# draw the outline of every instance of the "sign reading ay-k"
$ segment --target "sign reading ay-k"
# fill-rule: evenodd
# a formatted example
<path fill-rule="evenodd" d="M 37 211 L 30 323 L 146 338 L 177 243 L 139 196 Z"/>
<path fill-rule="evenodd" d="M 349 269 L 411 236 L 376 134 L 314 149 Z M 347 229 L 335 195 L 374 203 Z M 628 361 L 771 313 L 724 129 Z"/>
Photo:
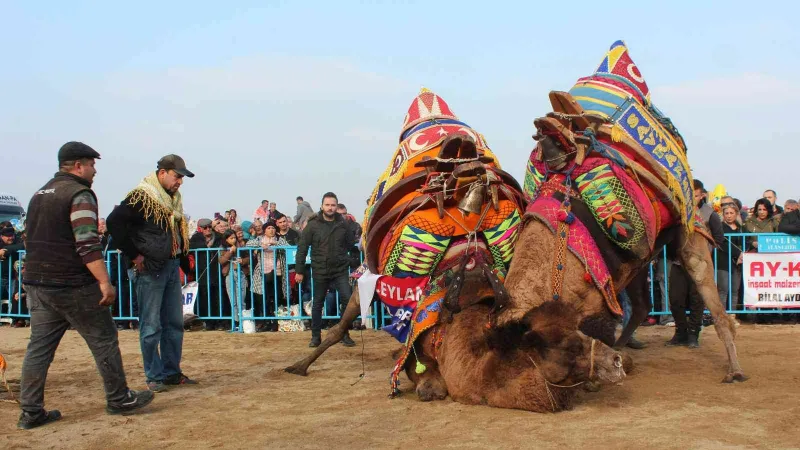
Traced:
<path fill-rule="evenodd" d="M 745 253 L 743 259 L 744 281 L 744 299 L 745 307 L 777 308 L 800 308 L 800 253 Z"/>

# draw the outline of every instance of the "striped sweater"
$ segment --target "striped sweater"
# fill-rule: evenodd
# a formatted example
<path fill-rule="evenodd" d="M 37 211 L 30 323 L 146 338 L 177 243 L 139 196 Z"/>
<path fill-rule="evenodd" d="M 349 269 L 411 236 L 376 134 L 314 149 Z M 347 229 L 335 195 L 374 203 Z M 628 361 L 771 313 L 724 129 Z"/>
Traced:
<path fill-rule="evenodd" d="M 70 215 L 70 219 L 75 239 L 77 252 L 85 264 L 103 259 L 101 242 L 98 230 L 98 206 L 94 197 L 90 192 L 85 191 L 73 197 Z"/>

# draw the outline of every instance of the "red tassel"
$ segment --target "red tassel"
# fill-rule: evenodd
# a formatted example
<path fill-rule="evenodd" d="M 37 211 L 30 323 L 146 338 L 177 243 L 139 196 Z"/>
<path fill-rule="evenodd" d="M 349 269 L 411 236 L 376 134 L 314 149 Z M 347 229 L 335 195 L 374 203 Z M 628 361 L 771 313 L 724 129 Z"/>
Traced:
<path fill-rule="evenodd" d="M 559 210 L 557 213 L 557 220 L 559 220 L 561 222 L 565 222 L 567 218 L 567 212 L 563 210 Z"/>
<path fill-rule="evenodd" d="M 585 282 L 590 283 L 592 282 L 592 278 L 589 272 L 585 272 L 583 277 Z"/>

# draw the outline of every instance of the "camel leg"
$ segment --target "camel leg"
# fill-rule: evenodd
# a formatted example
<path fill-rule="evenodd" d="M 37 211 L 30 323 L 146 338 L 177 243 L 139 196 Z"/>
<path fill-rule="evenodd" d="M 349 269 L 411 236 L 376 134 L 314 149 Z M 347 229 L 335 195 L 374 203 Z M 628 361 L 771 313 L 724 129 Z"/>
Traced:
<path fill-rule="evenodd" d="M 307 371 L 309 366 L 324 353 L 327 349 L 341 341 L 351 324 L 360 313 L 360 301 L 357 287 L 353 292 L 346 308 L 339 323 L 335 326 L 330 328 L 325 338 L 319 346 L 307 357 L 284 369 L 286 372 L 303 376 L 307 376 Z"/>
<path fill-rule="evenodd" d="M 622 332 L 614 347 L 618 349 L 624 348 L 630 338 L 642 322 L 647 316 L 651 308 L 649 295 L 646 291 L 647 285 L 647 278 L 649 271 L 646 266 L 636 275 L 627 288 L 629 297 L 631 301 L 632 313 L 627 325 Z"/>
<path fill-rule="evenodd" d="M 728 356 L 729 370 L 723 382 L 730 383 L 736 381 L 744 381 L 748 379 L 739 363 L 734 340 L 736 331 L 734 323 L 726 312 L 714 281 L 714 267 L 711 254 L 708 250 L 708 244 L 703 236 L 698 233 L 693 233 L 687 236 L 685 232 L 679 242 L 678 258 L 695 283 L 699 294 L 712 315 L 718 337 L 723 341 Z"/>

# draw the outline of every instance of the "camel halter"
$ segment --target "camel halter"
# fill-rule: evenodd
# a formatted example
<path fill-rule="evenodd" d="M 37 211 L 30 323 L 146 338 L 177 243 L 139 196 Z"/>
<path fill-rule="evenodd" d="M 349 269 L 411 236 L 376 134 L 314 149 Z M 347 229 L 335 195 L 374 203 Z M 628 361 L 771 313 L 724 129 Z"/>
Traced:
<path fill-rule="evenodd" d="M 552 411 L 556 413 L 556 403 L 550 387 L 555 387 L 567 389 L 577 387 L 587 382 L 583 381 L 570 385 L 561 385 L 550 382 L 545 376 L 543 372 L 529 355 L 526 355 L 541 376 L 545 383 L 546 391 L 552 407 Z M 596 339 L 592 338 L 591 342 L 590 361 L 590 367 L 589 380 L 593 375 L 594 370 L 595 348 Z"/>

